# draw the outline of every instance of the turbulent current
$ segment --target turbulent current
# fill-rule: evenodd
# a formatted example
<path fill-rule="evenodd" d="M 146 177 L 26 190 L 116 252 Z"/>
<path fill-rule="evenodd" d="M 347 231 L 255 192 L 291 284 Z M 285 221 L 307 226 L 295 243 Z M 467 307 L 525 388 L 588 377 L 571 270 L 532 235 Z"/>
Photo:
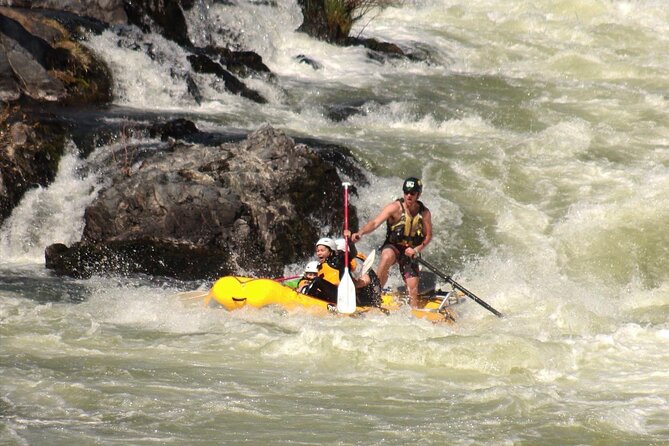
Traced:
<path fill-rule="evenodd" d="M 352 31 L 428 55 L 422 60 L 376 61 L 362 47 L 336 47 L 294 32 L 301 22 L 300 8 L 291 0 L 275 2 L 199 3 L 190 13 L 192 39 L 198 44 L 219 43 L 221 29 L 261 56 L 277 79 L 247 81 L 270 102 L 262 106 L 228 92 L 201 73 L 202 103 L 194 102 L 177 73 L 190 70 L 182 49 L 154 35 L 154 57 L 126 48 L 112 31 L 88 38 L 87 45 L 104 58 L 115 76 L 115 106 L 131 109 L 184 114 L 208 131 L 253 130 L 267 122 L 293 136 L 310 136 L 350 146 L 371 179 L 352 200 L 365 221 L 400 194 L 403 177 L 420 176 L 426 185 L 422 199 L 432 212 L 436 234 L 423 256 L 507 316 L 501 320 L 470 299 L 460 307 L 458 322 L 450 327 L 412 318 L 408 312 L 360 319 L 289 314 L 277 309 L 228 311 L 204 308 L 175 294 L 186 289 L 207 288 L 210 283 L 180 283 L 144 277 L 78 280 L 57 278 L 44 269 L 43 248 L 53 242 L 71 243 L 81 236 L 84 209 L 104 184 L 73 155 L 63 158 L 57 180 L 48 188 L 31 191 L 3 225 L 0 234 L 0 445 L 165 444 L 606 445 L 669 444 L 669 187 L 669 11 L 664 1 L 572 0 L 517 2 L 497 0 L 417 0 L 370 14 Z M 360 242 L 363 252 L 373 249 L 384 239 L 381 228 Z M 358 110 L 343 120 L 332 119 L 332 105 Z M 300 62 L 299 54 L 318 62 L 320 70 Z M 397 271 L 391 272 L 391 285 L 400 284 Z M 295 272 L 302 265 L 288 265 L 286 272 Z"/>

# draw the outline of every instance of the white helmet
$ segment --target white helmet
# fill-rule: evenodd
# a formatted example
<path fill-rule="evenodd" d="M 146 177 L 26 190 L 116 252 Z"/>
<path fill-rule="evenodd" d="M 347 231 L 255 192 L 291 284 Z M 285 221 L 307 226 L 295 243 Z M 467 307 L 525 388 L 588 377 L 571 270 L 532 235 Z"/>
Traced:
<path fill-rule="evenodd" d="M 346 250 L 345 249 L 345 240 L 342 238 L 340 238 L 335 240 L 335 245 L 336 243 L 337 250 L 342 251 Z"/>
<path fill-rule="evenodd" d="M 318 273 L 318 269 L 319 263 L 318 261 L 312 261 L 308 262 L 304 270 L 304 273 Z"/>
<path fill-rule="evenodd" d="M 317 241 L 316 246 L 321 245 L 328 247 L 333 252 L 337 250 L 337 247 L 335 242 L 333 239 L 325 237 L 326 238 L 322 238 Z"/>

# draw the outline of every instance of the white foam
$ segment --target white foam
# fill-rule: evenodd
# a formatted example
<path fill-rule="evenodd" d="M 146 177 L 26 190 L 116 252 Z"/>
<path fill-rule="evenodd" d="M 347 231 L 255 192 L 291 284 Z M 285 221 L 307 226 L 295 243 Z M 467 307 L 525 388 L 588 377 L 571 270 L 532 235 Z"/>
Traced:
<path fill-rule="evenodd" d="M 76 155 L 76 148 L 71 144 L 61 159 L 55 181 L 46 188 L 40 187 L 28 191 L 18 206 L 15 207 L 10 217 L 4 222 L 0 231 L 0 257 L 3 263 L 44 263 L 44 248 L 53 243 L 62 243 L 69 244 L 80 240 L 84 225 L 83 217 L 86 206 L 96 197 L 101 185 L 93 173 L 82 175 L 79 170 L 85 163 Z"/>

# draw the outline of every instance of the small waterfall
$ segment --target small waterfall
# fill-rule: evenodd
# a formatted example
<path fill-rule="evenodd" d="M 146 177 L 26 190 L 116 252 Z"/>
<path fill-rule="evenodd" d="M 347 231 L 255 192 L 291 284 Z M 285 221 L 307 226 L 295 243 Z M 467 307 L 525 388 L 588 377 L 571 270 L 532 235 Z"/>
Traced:
<path fill-rule="evenodd" d="M 60 162 L 56 180 L 46 188 L 40 187 L 28 191 L 9 217 L 0 228 L 0 263 L 44 263 L 44 250 L 48 245 L 58 242 L 70 244 L 79 240 L 82 234 L 84 225 L 83 215 L 86 207 L 97 195 L 102 186 L 95 174 L 90 172 L 82 175 L 80 171 L 85 161 L 78 158 L 76 147 L 71 142 Z"/>
<path fill-rule="evenodd" d="M 191 40 L 196 46 L 205 47 L 214 44 L 213 31 L 213 22 L 208 11 L 210 7 L 205 0 L 196 0 L 190 11 L 184 11 L 184 14 L 188 21 L 189 36 Z"/>

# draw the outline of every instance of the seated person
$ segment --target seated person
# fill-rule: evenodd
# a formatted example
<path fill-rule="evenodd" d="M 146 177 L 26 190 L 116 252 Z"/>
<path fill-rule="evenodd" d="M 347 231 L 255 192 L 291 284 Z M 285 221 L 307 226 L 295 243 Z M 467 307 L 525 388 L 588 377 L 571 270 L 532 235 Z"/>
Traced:
<path fill-rule="evenodd" d="M 312 281 L 312 283 L 301 292 L 303 293 L 333 303 L 337 303 L 337 292 L 339 283 L 344 271 L 345 253 L 337 250 L 336 244 L 333 239 L 325 237 L 318 240 L 315 249 L 315 254 L 319 262 L 318 271 L 318 277 Z"/>
<path fill-rule="evenodd" d="M 318 271 L 319 261 L 311 261 L 306 264 L 303 275 L 300 279 L 295 290 L 301 293 L 304 288 L 311 284 L 312 281 L 317 277 Z"/>
<path fill-rule="evenodd" d="M 337 249 L 335 241 L 330 238 L 320 238 L 316 244 L 316 256 L 319 262 L 318 277 L 312 281 L 310 285 L 301 290 L 302 293 L 333 303 L 337 302 L 338 287 L 345 270 L 345 253 Z M 379 307 L 381 298 L 381 290 L 380 283 L 374 272 L 370 269 L 369 273 L 353 280 L 356 290 L 357 305 L 362 306 L 374 305 Z M 352 271 L 351 262 L 357 255 L 356 246 L 349 242 L 349 271 Z"/>
<path fill-rule="evenodd" d="M 351 265 L 350 269 L 352 277 L 358 277 L 361 275 L 362 265 L 366 259 L 366 255 L 358 251 L 355 256 L 351 255 L 349 257 L 351 258 L 350 265 Z M 335 240 L 336 245 L 338 251 L 345 252 L 345 243 L 346 243 L 344 238 L 340 238 Z M 351 246 L 352 242 L 351 243 L 349 239 L 349 247 Z"/>

